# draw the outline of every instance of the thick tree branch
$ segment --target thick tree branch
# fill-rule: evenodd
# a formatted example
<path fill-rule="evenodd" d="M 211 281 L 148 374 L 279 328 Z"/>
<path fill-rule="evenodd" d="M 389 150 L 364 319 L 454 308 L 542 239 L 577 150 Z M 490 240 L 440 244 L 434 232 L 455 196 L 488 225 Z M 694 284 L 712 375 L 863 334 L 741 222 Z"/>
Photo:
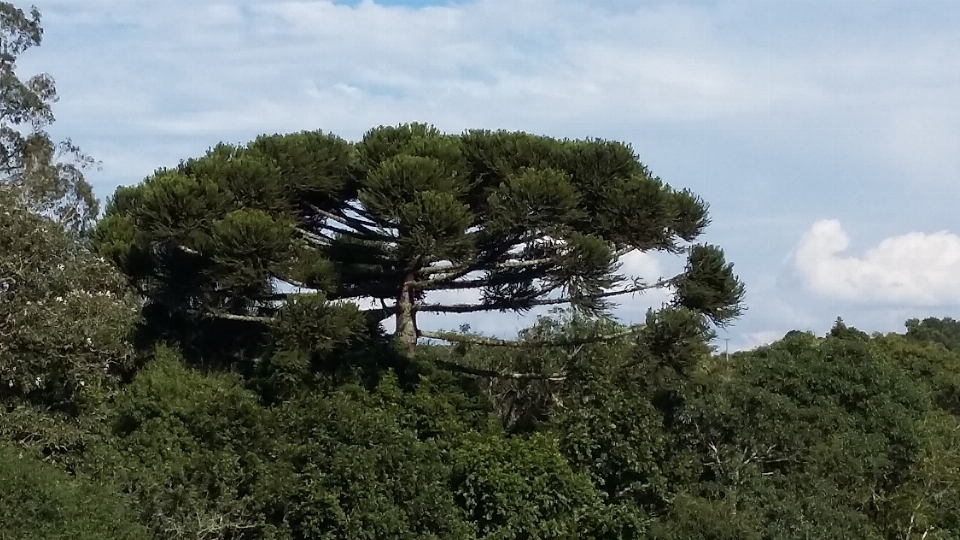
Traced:
<path fill-rule="evenodd" d="M 415 282 L 414 285 L 421 290 L 431 290 L 477 288 L 485 286 L 493 282 L 493 276 L 460 282 L 455 281 L 473 272 L 504 270 L 516 270 L 547 265 L 556 261 L 552 258 L 540 258 L 542 259 L 507 261 L 502 263 L 492 264 L 484 262 L 462 265 L 420 269 L 419 274 L 432 275 L 448 272 L 444 275 Z"/>
<path fill-rule="evenodd" d="M 456 283 L 455 281 L 473 272 L 510 268 L 510 264 L 525 264 L 529 261 L 508 261 L 500 263 L 495 262 L 509 254 L 511 250 L 521 244 L 527 239 L 524 234 L 512 240 L 497 244 L 496 249 L 487 253 L 484 257 L 465 265 L 453 265 L 449 268 L 440 267 L 440 272 L 452 272 L 447 275 L 413 283 L 422 290 L 439 290 L 449 288 L 461 289 L 485 286 L 487 279 Z M 554 259 L 542 258 L 532 262 L 532 266 L 554 262 Z M 429 269 L 426 273 L 421 269 L 420 273 L 430 274 Z M 522 266 L 514 266 L 514 268 L 522 268 Z"/>
<path fill-rule="evenodd" d="M 202 315 L 207 318 L 264 324 L 272 324 L 278 321 L 278 317 L 243 315 L 218 312 L 207 312 Z M 385 305 L 381 308 L 377 308 L 361 310 L 361 313 L 370 320 L 374 322 L 379 322 L 396 314 L 396 306 L 387 306 Z"/>
<path fill-rule="evenodd" d="M 373 226 L 388 229 L 395 229 L 395 225 L 373 214 L 358 204 L 351 204 L 348 200 L 345 205 L 349 211 L 355 213 L 361 218 L 370 223 L 364 224 L 367 227 Z M 354 218 L 347 216 L 345 212 L 341 210 L 341 215 L 349 219 L 354 219 L 363 225 L 363 222 Z"/>
<path fill-rule="evenodd" d="M 473 344 L 487 346 L 519 348 L 557 347 L 584 345 L 612 341 L 635 334 L 641 328 L 632 328 L 608 334 L 570 339 L 548 340 L 507 340 L 468 335 L 452 332 L 419 331 L 419 336 L 424 338 L 441 340 L 451 342 Z"/>
<path fill-rule="evenodd" d="M 323 247 L 327 247 L 332 243 L 332 239 L 323 235 L 308 231 L 297 226 L 296 231 L 303 236 L 309 241 L 315 245 Z"/>
<path fill-rule="evenodd" d="M 461 281 L 457 280 L 472 272 L 492 270 L 511 270 L 537 267 L 555 262 L 555 258 L 543 258 L 532 260 L 516 260 L 485 266 L 483 262 L 470 265 L 447 266 L 421 270 L 420 273 L 428 275 L 443 272 L 454 272 L 443 276 L 418 281 L 413 284 L 418 288 L 425 291 L 482 288 L 496 283 L 502 276 L 495 275 Z M 680 277 L 679 275 L 671 278 L 662 279 L 652 284 L 638 284 L 632 287 L 593 295 L 597 299 L 641 292 L 646 290 L 668 286 Z M 634 249 L 625 248 L 617 252 L 628 253 Z M 552 302 L 555 304 L 564 302 Z"/>
<path fill-rule="evenodd" d="M 312 204 L 308 204 L 309 208 L 319 215 L 334 221 L 353 230 L 347 230 L 330 227 L 326 227 L 331 230 L 349 235 L 363 240 L 392 242 L 396 241 L 396 239 L 382 232 L 369 228 L 372 224 L 368 224 L 356 218 L 351 217 L 342 211 L 335 213 L 324 210 Z"/>
<path fill-rule="evenodd" d="M 334 226 L 326 222 L 321 222 L 318 227 L 329 234 L 330 233 L 346 236 L 362 242 L 378 242 L 385 241 L 378 238 L 375 238 L 363 232 L 359 232 L 355 230 Z"/>
<path fill-rule="evenodd" d="M 249 322 L 263 324 L 272 324 L 278 319 L 274 317 L 254 316 L 215 312 L 208 312 L 204 313 L 204 317 L 224 320 L 228 320 L 244 322 Z"/>
<path fill-rule="evenodd" d="M 670 278 L 662 278 L 655 282 L 650 284 L 635 282 L 635 285 L 625 288 L 592 295 L 589 297 L 594 299 L 608 298 L 618 296 L 643 292 L 650 290 L 663 288 L 671 285 L 682 276 L 678 275 Z"/>
<path fill-rule="evenodd" d="M 487 278 L 476 279 L 465 282 L 457 282 L 455 281 L 463 277 L 472 272 L 479 270 L 467 267 L 459 270 L 442 276 L 421 281 L 415 281 L 412 285 L 416 288 L 422 290 L 435 290 L 452 289 L 473 288 L 482 286 L 484 285 L 469 285 L 471 284 L 487 282 Z"/>
<path fill-rule="evenodd" d="M 395 305 L 387 306 L 385 302 L 381 298 L 381 307 L 362 310 L 362 313 L 371 321 L 376 322 L 380 322 L 396 314 L 398 310 L 398 306 Z"/>
<path fill-rule="evenodd" d="M 185 246 L 180 244 L 173 244 L 173 248 L 182 252 L 188 255 L 196 256 L 200 255 L 200 251 Z"/>
<path fill-rule="evenodd" d="M 350 227 L 357 228 L 350 223 L 348 219 L 337 214 L 332 213 L 322 209 L 312 204 L 307 204 L 307 207 L 311 209 L 314 212 L 324 217 L 337 222 L 345 226 Z"/>
<path fill-rule="evenodd" d="M 447 370 L 469 375 L 480 377 L 505 379 L 520 380 L 542 380 L 554 382 L 561 382 L 567 379 L 567 373 L 556 373 L 552 374 L 512 372 L 484 369 L 461 365 L 453 362 L 438 359 L 437 364 Z"/>
<path fill-rule="evenodd" d="M 436 313 L 469 313 L 498 310 L 510 310 L 515 308 L 511 302 L 503 301 L 490 303 L 472 304 L 420 304 L 416 309 L 423 312 Z M 625 288 L 589 296 L 593 299 L 600 299 L 642 292 L 653 289 L 662 288 L 673 283 L 678 277 L 663 279 L 651 284 L 640 284 Z M 520 302 L 522 308 L 572 303 L 573 299 L 569 297 L 540 299 Z"/>
<path fill-rule="evenodd" d="M 485 266 L 483 263 L 477 263 L 465 265 L 451 265 L 431 267 L 420 270 L 420 274 L 430 275 L 448 273 L 460 274 L 462 272 L 467 272 L 492 270 L 515 269 L 534 267 L 554 263 L 556 259 L 552 258 L 542 258 L 530 260 L 512 260 Z M 438 281 L 448 279 L 445 275 L 434 279 Z M 434 280 L 427 280 L 428 284 L 434 282 Z"/>
<path fill-rule="evenodd" d="M 490 283 L 490 278 L 479 278 L 462 281 L 455 281 L 467 275 L 468 271 L 464 271 L 463 273 L 447 277 L 430 280 L 413 282 L 412 286 L 421 291 L 446 290 L 453 290 L 479 288 L 486 286 Z"/>
<path fill-rule="evenodd" d="M 500 301 L 502 302 L 497 302 L 478 304 L 453 304 L 449 305 L 437 304 L 422 304 L 416 307 L 417 311 L 433 313 L 470 313 L 499 310 L 504 311 L 516 309 L 513 302 Z M 562 304 L 571 302 L 569 298 L 558 298 L 556 299 L 544 299 L 521 302 L 520 309 L 526 309 L 532 307 Z"/>
<path fill-rule="evenodd" d="M 486 346 L 522 348 L 530 348 L 548 346 L 574 346 L 580 349 L 583 345 L 612 341 L 629 336 L 638 332 L 641 328 L 632 328 L 622 331 L 600 335 L 581 338 L 546 341 L 536 340 L 525 340 L 515 341 L 466 335 L 450 332 L 439 332 L 419 331 L 418 335 L 425 338 L 442 340 L 452 342 L 467 343 Z M 466 366 L 449 361 L 438 360 L 437 364 L 441 367 L 450 371 L 478 377 L 518 380 L 542 380 L 554 382 L 560 382 L 566 380 L 568 376 L 566 372 L 546 373 L 516 372 L 488 369 Z"/>

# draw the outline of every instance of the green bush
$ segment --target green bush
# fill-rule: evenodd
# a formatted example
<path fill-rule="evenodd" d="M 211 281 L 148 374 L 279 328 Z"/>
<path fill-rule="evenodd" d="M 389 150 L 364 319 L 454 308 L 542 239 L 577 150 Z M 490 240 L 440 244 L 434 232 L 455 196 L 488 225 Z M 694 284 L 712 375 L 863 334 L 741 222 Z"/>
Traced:
<path fill-rule="evenodd" d="M 135 516 L 125 505 L 119 494 L 106 487 L 81 478 L 74 478 L 9 444 L 0 444 L 0 540 L 146 540 L 152 537 L 136 521 Z"/>

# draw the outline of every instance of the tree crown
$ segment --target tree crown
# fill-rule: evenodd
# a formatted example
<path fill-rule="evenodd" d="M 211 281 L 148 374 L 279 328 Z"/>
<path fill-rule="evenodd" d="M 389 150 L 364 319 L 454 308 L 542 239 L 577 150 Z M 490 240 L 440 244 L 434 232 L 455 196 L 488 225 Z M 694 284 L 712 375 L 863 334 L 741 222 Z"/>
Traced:
<path fill-rule="evenodd" d="M 422 123 L 372 129 L 356 144 L 319 131 L 261 137 L 246 146 L 219 145 L 203 156 L 157 172 L 138 186 L 118 190 L 96 235 L 99 249 L 112 256 L 152 300 L 183 308 L 235 316 L 271 316 L 278 305 L 277 281 L 322 291 L 330 300 L 373 299 L 382 302 L 381 317 L 397 315 L 398 333 L 417 339 L 416 313 L 463 313 L 494 310 L 524 311 L 540 305 L 568 304 L 585 312 L 600 313 L 611 307 L 610 298 L 656 287 L 675 287 L 679 304 L 694 308 L 720 324 L 739 314 L 743 290 L 719 248 L 693 243 L 709 222 L 706 203 L 687 190 L 676 190 L 649 172 L 627 144 L 596 139 L 562 140 L 516 132 L 474 130 L 450 136 Z M 681 275 L 655 283 L 631 282 L 620 272 L 620 257 L 634 250 L 688 253 L 688 268 Z M 479 290 L 479 299 L 471 303 L 431 303 L 429 292 Z"/>

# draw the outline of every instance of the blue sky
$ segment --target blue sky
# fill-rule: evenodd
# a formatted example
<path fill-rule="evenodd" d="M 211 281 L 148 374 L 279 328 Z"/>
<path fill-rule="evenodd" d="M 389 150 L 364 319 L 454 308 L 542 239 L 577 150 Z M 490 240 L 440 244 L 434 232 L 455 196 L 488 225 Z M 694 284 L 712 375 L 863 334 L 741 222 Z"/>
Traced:
<path fill-rule="evenodd" d="M 713 223 L 704 239 L 724 247 L 748 287 L 748 313 L 722 334 L 735 349 L 767 342 L 794 328 L 824 332 L 837 316 L 867 331 L 897 331 L 908 317 L 960 316 L 960 224 L 955 209 L 960 191 L 960 12 L 950 0 L 764 0 L 760 1 L 526 0 L 392 1 L 262 0 L 35 0 L 44 17 L 45 43 L 21 61 L 22 72 L 47 71 L 56 77 L 61 94 L 54 133 L 69 137 L 103 162 L 102 170 L 90 176 L 102 197 L 119 185 L 136 183 L 153 170 L 199 154 L 219 141 L 243 143 L 259 134 L 321 128 L 354 139 L 372 126 L 422 120 L 452 132 L 475 127 L 516 129 L 562 137 L 602 136 L 630 142 L 653 172 L 674 186 L 691 188 L 711 204 Z M 508 314 L 427 321 L 427 326 L 452 327 L 469 321 L 478 329 L 502 335 L 529 321 Z M 661 257 L 633 256 L 625 269 L 644 278 L 676 269 L 679 262 Z M 663 294 L 624 300 L 617 313 L 626 323 L 638 320 L 647 307 L 665 301 Z"/>

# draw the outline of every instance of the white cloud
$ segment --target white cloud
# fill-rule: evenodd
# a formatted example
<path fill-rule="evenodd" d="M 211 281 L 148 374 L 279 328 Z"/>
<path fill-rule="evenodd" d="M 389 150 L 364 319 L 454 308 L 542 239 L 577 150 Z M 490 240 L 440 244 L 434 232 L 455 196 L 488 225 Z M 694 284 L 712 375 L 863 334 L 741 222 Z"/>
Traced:
<path fill-rule="evenodd" d="M 673 290 L 669 288 L 658 288 L 635 294 L 612 298 L 611 300 L 617 304 L 616 315 L 626 323 L 630 324 L 640 322 L 638 319 L 645 313 L 648 308 L 657 308 L 673 299 Z M 646 283 L 651 284 L 664 277 L 669 277 L 667 270 L 663 269 L 662 257 L 655 253 L 638 251 L 634 250 L 621 257 L 622 266 L 619 272 L 626 277 L 628 286 L 631 279 L 639 279 Z"/>
<path fill-rule="evenodd" d="M 622 274 L 629 278 L 639 278 L 649 280 L 655 280 L 663 275 L 663 271 L 658 257 L 652 253 L 635 250 L 627 253 L 620 260 L 622 266 L 620 270 Z"/>
<path fill-rule="evenodd" d="M 546 127 L 569 123 L 635 122 L 643 119 L 729 117 L 817 94 L 787 66 L 745 50 L 732 55 L 716 46 L 713 27 L 701 9 L 660 7 L 611 10 L 572 0 L 512 2 L 489 0 L 415 10 L 363 2 L 354 7 L 325 1 L 250 2 L 246 9 L 215 0 L 150 4 L 115 0 L 48 0 L 39 2 L 57 32 L 97 32 L 97 41 L 77 40 L 77 46 L 47 59 L 60 80 L 77 88 L 79 95 L 67 95 L 60 109 L 76 120 L 102 119 L 108 103 L 126 123 L 123 111 L 135 112 L 141 127 L 181 135 L 230 136 L 234 133 L 323 127 L 353 133 L 379 123 L 418 118 L 459 130 L 469 125 Z M 142 110 L 146 94 L 157 98 L 151 111 Z M 48 32 L 48 44 L 66 37 Z"/>
<path fill-rule="evenodd" d="M 838 220 L 822 220 L 815 223 L 802 237 L 794 253 L 795 265 L 807 288 L 821 296 L 850 301 L 911 306 L 933 306 L 960 305 L 960 236 L 946 231 L 931 233 L 913 232 L 885 239 L 859 256 L 844 255 L 850 244 L 850 239 Z"/>

